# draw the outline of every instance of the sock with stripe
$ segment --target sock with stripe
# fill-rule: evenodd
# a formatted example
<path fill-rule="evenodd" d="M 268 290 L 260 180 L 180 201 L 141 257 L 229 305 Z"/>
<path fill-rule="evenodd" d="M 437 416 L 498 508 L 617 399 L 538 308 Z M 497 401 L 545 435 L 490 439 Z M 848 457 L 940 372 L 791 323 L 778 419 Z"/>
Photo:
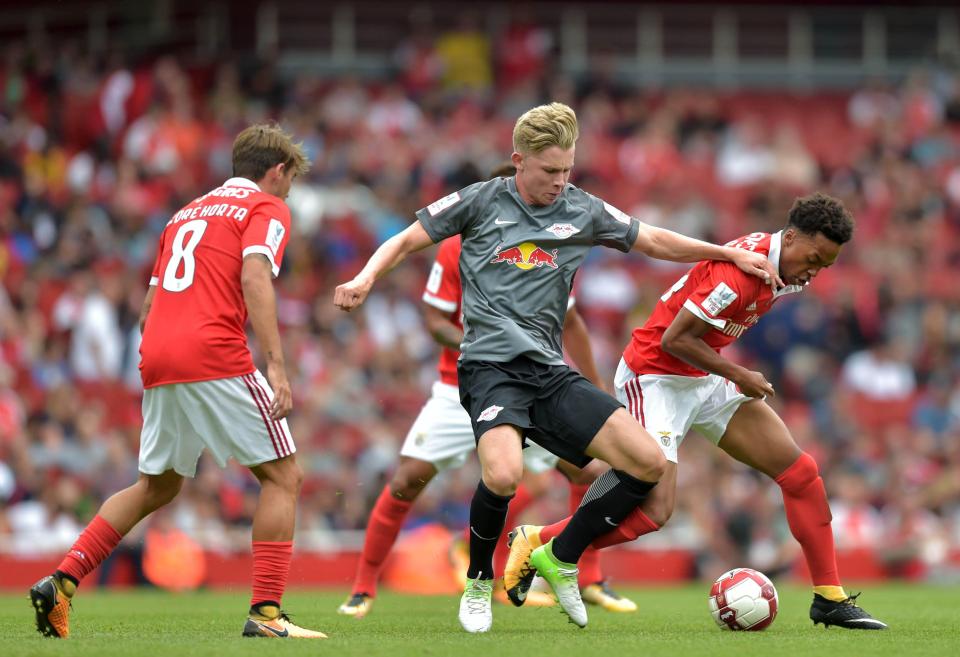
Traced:
<path fill-rule="evenodd" d="M 588 546 L 578 562 L 579 574 L 579 586 L 582 588 L 603 581 L 599 553 L 592 546 Z M 569 511 L 571 515 L 576 512 L 591 484 L 575 484 L 571 483 L 569 495 Z"/>
<path fill-rule="evenodd" d="M 375 597 L 377 590 L 377 583 L 381 569 L 395 542 L 398 534 L 412 505 L 412 501 L 399 499 L 390 492 L 389 486 L 385 486 L 378 498 L 371 513 L 366 530 L 363 547 L 356 574 L 352 591 L 353 594 L 364 593 Z"/>
<path fill-rule="evenodd" d="M 467 578 L 493 579 L 493 553 L 503 531 L 510 501 L 513 496 L 500 496 L 489 490 L 481 479 L 471 502 L 470 517 L 470 563 L 467 573 Z"/>
<path fill-rule="evenodd" d="M 570 563 L 577 563 L 585 550 L 596 538 L 616 528 L 627 515 L 641 504 L 656 483 L 643 481 L 621 471 L 610 469 L 591 484 L 580 506 L 567 525 L 553 541 L 553 554 L 562 561 Z"/>

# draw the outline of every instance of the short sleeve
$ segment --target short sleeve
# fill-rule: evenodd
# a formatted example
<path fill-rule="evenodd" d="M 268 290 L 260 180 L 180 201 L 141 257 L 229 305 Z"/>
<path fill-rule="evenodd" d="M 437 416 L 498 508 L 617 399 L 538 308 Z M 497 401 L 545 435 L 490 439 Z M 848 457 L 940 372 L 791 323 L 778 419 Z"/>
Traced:
<path fill-rule="evenodd" d="M 441 243 L 421 299 L 426 303 L 443 311 L 451 313 L 455 312 L 460 305 L 461 291 L 459 267 L 460 241 L 456 236 L 445 240 Z"/>
<path fill-rule="evenodd" d="M 756 302 L 759 296 L 760 285 L 750 280 L 755 278 L 743 272 L 730 262 L 708 261 L 703 263 L 708 272 L 701 282 L 688 296 L 684 303 L 684 308 L 719 330 L 723 330 L 728 319 L 743 311 L 749 305 Z"/>
<path fill-rule="evenodd" d="M 591 214 L 594 227 L 594 244 L 617 249 L 623 252 L 629 252 L 633 246 L 638 236 L 640 225 L 639 221 L 599 198 L 590 196 L 592 208 Z"/>
<path fill-rule="evenodd" d="M 161 233 L 158 242 L 157 252 L 155 258 L 155 262 L 151 273 L 151 277 L 149 282 L 149 286 L 155 286 L 159 285 L 161 272 L 160 271 L 161 260 L 164 252 L 164 239 L 166 235 L 166 228 Z"/>
<path fill-rule="evenodd" d="M 462 233 L 477 216 L 478 204 L 478 198 L 483 187 L 486 183 L 476 183 L 442 198 L 416 212 L 416 216 L 431 239 L 436 243 L 454 235 Z"/>
<path fill-rule="evenodd" d="M 289 239 L 290 223 L 291 223 L 289 209 L 281 202 L 264 201 L 254 206 L 249 217 L 244 224 L 242 242 L 242 257 L 252 254 L 261 254 L 267 257 L 270 262 L 274 278 L 278 275 L 286 245 Z"/>

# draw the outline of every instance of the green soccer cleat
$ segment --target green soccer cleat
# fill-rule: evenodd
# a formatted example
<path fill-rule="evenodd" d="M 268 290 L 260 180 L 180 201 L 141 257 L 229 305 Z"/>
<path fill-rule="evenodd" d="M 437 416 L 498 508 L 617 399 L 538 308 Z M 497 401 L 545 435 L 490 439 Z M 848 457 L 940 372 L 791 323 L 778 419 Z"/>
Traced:
<path fill-rule="evenodd" d="M 471 633 L 484 633 L 490 630 L 492 623 L 492 605 L 493 579 L 478 579 L 467 579 L 464 592 L 461 599 L 459 610 L 459 620 L 464 630 Z"/>
<path fill-rule="evenodd" d="M 579 572 L 576 565 L 562 562 L 556 559 L 552 551 L 553 539 L 548 543 L 534 550 L 530 556 L 530 567 L 535 570 L 551 587 L 561 607 L 571 622 L 582 628 L 587 625 L 587 613 L 580 594 L 578 579 Z"/>

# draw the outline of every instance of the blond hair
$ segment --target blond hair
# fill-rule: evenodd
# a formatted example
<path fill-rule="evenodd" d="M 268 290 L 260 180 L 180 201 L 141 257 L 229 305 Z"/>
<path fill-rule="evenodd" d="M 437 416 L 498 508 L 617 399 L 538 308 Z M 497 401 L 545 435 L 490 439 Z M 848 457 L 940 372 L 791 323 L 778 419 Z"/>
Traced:
<path fill-rule="evenodd" d="M 293 169 L 297 175 L 304 175 L 309 169 L 311 164 L 303 149 L 302 143 L 294 143 L 291 135 L 285 132 L 278 124 L 256 124 L 245 129 L 234 139 L 232 155 L 233 175 L 256 181 L 263 179 L 267 171 L 279 164 L 285 164 L 288 169 Z"/>
<path fill-rule="evenodd" d="M 514 150 L 520 153 L 536 154 L 552 146 L 557 146 L 565 150 L 573 147 L 579 135 L 579 130 L 576 115 L 572 108 L 562 103 L 555 102 L 533 108 L 522 115 L 515 124 L 513 135 Z"/>

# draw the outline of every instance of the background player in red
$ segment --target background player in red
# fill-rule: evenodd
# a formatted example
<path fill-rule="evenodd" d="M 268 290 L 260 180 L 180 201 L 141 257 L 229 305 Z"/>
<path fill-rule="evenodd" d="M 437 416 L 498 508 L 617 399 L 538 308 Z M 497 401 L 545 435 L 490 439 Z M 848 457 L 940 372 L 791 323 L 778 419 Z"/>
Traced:
<path fill-rule="evenodd" d="M 596 539 L 592 545 L 599 548 L 626 542 L 659 529 L 669 519 L 675 504 L 679 445 L 691 427 L 712 441 L 731 456 L 771 477 L 781 487 L 787 520 L 792 533 L 802 547 L 815 590 L 809 617 L 816 622 L 853 629 L 883 629 L 887 626 L 856 605 L 841 586 L 835 556 L 830 510 L 824 486 L 814 459 L 798 447 L 785 424 L 764 400 L 775 392 L 762 373 L 749 370 L 720 356 L 720 350 L 755 325 L 779 298 L 803 290 L 821 270 L 834 264 L 842 247 L 853 235 L 854 221 L 840 202 L 821 193 L 798 199 L 790 211 L 786 227 L 776 234 L 754 233 L 733 241 L 729 245 L 767 255 L 787 286 L 777 290 L 723 262 L 701 261 L 663 295 L 645 325 L 634 330 L 614 380 L 618 397 L 638 421 L 657 439 L 668 461 L 665 473 L 646 500 L 614 530 Z M 569 519 L 544 528 L 519 527 L 521 540 L 513 540 L 511 562 L 518 565 L 506 585 L 525 587 L 532 577 L 528 564 L 531 549 L 560 535 Z"/>
<path fill-rule="evenodd" d="M 97 567 L 139 521 L 177 496 L 184 477 L 194 476 L 200 453 L 207 448 L 222 468 L 231 457 L 248 467 L 262 485 L 253 523 L 253 596 L 243 636 L 325 638 L 324 634 L 296 626 L 279 610 L 291 559 L 297 498 L 303 475 L 294 455 L 295 447 L 285 418 L 293 405 L 281 347 L 272 278 L 278 274 L 290 230 L 290 213 L 284 202 L 294 177 L 309 170 L 304 150 L 276 125 L 254 125 L 240 133 L 233 144 L 233 178 L 179 210 L 162 230 L 157 256 L 140 319 L 142 338 L 140 367 L 144 390 L 138 482 L 107 499 L 53 574 L 37 582 L 30 590 L 38 631 L 47 636 L 67 638 L 70 601 L 81 580 Z M 244 331 L 248 315 L 268 369 L 266 380 L 255 367 Z"/>
<path fill-rule="evenodd" d="M 338 613 L 361 618 L 370 612 L 377 590 L 377 583 L 382 567 L 415 500 L 439 471 L 461 467 L 476 447 L 469 416 L 460 404 L 457 371 L 459 348 L 463 335 L 459 262 L 461 246 L 460 235 L 441 242 L 423 294 L 425 320 L 433 337 L 442 347 L 438 365 L 440 380 L 434 384 L 431 395 L 412 426 L 401 449 L 400 463 L 374 505 L 367 525 L 364 544 L 350 596 L 338 609 Z M 559 459 L 532 442 L 524 451 L 525 484 L 531 483 L 531 477 L 549 476 L 554 467 L 570 481 L 570 502 L 574 511 L 592 482 L 607 466 L 598 461 L 582 469 Z M 596 550 L 589 549 L 580 561 L 580 579 L 584 600 L 612 611 L 636 611 L 635 603 L 613 592 L 603 579 Z M 564 328 L 564 346 L 585 377 L 600 385 L 586 329 L 571 297 Z M 521 485 L 510 505 L 507 526 L 511 526 L 527 506 L 535 500 L 537 488 L 546 493 L 547 487 Z M 507 556 L 506 542 L 502 538 L 495 554 L 495 572 L 502 572 Z M 541 593 L 539 604 L 554 604 L 551 596 Z M 538 604 L 533 597 L 526 604 Z"/>

